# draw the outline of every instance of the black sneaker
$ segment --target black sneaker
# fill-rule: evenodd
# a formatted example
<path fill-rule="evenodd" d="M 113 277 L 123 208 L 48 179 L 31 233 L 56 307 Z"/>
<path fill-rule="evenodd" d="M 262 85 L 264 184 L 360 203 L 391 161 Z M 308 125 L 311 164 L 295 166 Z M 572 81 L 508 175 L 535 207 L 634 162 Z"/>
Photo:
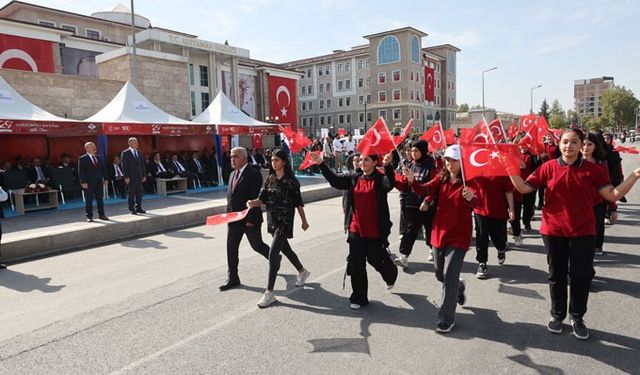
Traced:
<path fill-rule="evenodd" d="M 446 323 L 446 322 L 441 321 L 437 323 L 436 332 L 441 333 L 449 333 L 455 325 L 455 322 L 450 323 Z"/>
<path fill-rule="evenodd" d="M 488 271 L 486 263 L 480 263 L 477 270 L 476 277 L 479 279 L 486 279 L 487 277 Z"/>
<path fill-rule="evenodd" d="M 562 333 L 563 327 L 563 321 L 556 318 L 552 318 L 548 323 L 547 327 L 548 331 L 555 334 L 559 334 Z"/>
<path fill-rule="evenodd" d="M 571 320 L 571 324 L 573 329 L 573 333 L 575 337 L 581 340 L 587 340 L 589 337 L 589 333 L 588 329 L 584 323 L 585 322 L 581 319 L 573 318 Z"/>
<path fill-rule="evenodd" d="M 463 279 L 459 279 L 458 296 L 458 297 L 457 301 L 460 306 L 464 306 L 466 302 L 467 298 L 466 293 L 466 281 Z"/>
<path fill-rule="evenodd" d="M 502 251 L 498 251 L 498 263 L 501 265 L 503 265 L 506 259 L 506 249 Z"/>
<path fill-rule="evenodd" d="M 529 225 L 525 225 L 524 230 L 525 233 L 531 233 L 532 231 L 532 227 Z"/>
<path fill-rule="evenodd" d="M 2 263 L 0 263 L 0 269 L 5 269 L 7 268 L 6 264 Z"/>

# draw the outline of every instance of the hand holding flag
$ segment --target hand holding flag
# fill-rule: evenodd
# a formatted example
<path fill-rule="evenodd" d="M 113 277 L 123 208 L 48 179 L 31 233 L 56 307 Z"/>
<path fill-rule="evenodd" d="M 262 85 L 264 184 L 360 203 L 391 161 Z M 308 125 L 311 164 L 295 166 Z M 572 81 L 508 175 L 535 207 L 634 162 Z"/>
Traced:
<path fill-rule="evenodd" d="M 474 143 L 470 144 L 461 144 L 460 147 L 464 173 L 466 181 L 479 176 L 500 176 L 519 175 L 520 171 L 520 159 L 518 145 L 512 144 L 485 144 Z"/>
<path fill-rule="evenodd" d="M 243 211 L 233 212 L 215 215 L 209 216 L 206 219 L 206 225 L 216 225 L 234 222 L 242 220 L 246 217 L 249 211 L 249 207 Z"/>
<path fill-rule="evenodd" d="M 299 170 L 303 170 L 313 165 L 317 165 L 321 163 L 323 159 L 322 158 L 322 152 L 321 150 L 319 151 L 308 151 L 306 155 L 304 161 L 300 164 L 299 169 Z M 314 154 L 318 156 L 318 158 L 313 158 Z"/>
<path fill-rule="evenodd" d="M 413 122 L 413 119 L 410 119 L 410 120 L 405 127 L 400 135 L 401 136 L 394 136 L 393 139 L 394 142 L 397 148 L 398 144 L 399 145 L 407 138 L 411 131 Z"/>
<path fill-rule="evenodd" d="M 392 137 L 388 130 L 384 120 L 381 116 L 365 134 L 359 143 L 357 149 L 363 156 L 374 155 L 372 154 L 382 155 L 393 151 L 396 147 Z"/>

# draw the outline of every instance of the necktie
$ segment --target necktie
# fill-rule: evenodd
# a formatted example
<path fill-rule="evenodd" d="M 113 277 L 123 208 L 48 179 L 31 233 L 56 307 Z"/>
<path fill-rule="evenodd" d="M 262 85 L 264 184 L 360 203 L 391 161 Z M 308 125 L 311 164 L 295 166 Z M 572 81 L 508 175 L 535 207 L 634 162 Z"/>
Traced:
<path fill-rule="evenodd" d="M 132 149 L 134 157 L 137 159 L 138 159 L 138 155 L 137 150 L 133 149 Z"/>
<path fill-rule="evenodd" d="M 163 163 L 158 163 L 158 166 L 161 172 L 166 172 L 166 171 L 163 165 L 161 164 Z"/>
<path fill-rule="evenodd" d="M 122 177 L 122 173 L 118 164 L 114 164 L 114 166 L 116 173 L 116 177 Z"/>
<path fill-rule="evenodd" d="M 235 192 L 240 175 L 240 170 L 237 170 L 235 174 L 234 175 L 232 190 L 232 192 Z"/>
<path fill-rule="evenodd" d="M 39 181 L 43 181 L 45 179 L 43 173 L 41 169 L 41 167 L 36 167 L 37 175 L 37 180 Z"/>
<path fill-rule="evenodd" d="M 198 171 L 202 170 L 202 167 L 199 161 L 199 160 L 196 159 L 195 161 L 198 169 Z"/>
<path fill-rule="evenodd" d="M 94 155 L 92 155 L 90 156 L 95 169 L 97 170 L 98 168 L 98 164 L 96 159 Z"/>

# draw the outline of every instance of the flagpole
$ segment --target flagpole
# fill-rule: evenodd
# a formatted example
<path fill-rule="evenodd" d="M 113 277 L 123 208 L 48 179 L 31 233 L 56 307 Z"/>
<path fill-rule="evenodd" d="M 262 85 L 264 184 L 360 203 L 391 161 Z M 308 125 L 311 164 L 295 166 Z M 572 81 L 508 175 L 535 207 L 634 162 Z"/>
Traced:
<path fill-rule="evenodd" d="M 466 188 L 466 181 L 464 171 L 464 166 L 462 149 L 462 145 L 460 145 L 460 156 L 461 158 L 460 163 L 461 173 L 462 177 L 463 187 Z"/>
<path fill-rule="evenodd" d="M 487 128 L 488 132 L 489 132 L 489 136 L 490 136 L 493 143 L 494 144 L 496 144 L 496 142 L 493 136 L 491 129 L 488 124 L 484 116 L 484 114 L 483 112 L 482 118 L 486 128 Z"/>

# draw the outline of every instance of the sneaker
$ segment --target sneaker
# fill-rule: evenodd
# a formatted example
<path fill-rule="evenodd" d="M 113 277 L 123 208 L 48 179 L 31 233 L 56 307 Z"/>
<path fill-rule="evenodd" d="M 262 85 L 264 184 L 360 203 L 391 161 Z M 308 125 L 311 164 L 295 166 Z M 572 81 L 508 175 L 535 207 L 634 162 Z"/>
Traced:
<path fill-rule="evenodd" d="M 556 318 L 552 318 L 548 323 L 547 327 L 548 331 L 555 334 L 559 334 L 562 333 L 563 327 L 563 325 L 562 320 L 560 320 Z"/>
<path fill-rule="evenodd" d="M 604 252 L 602 248 L 603 247 L 597 247 L 599 248 L 595 248 L 595 255 L 599 255 L 600 256 L 604 254 Z"/>
<path fill-rule="evenodd" d="M 532 227 L 529 225 L 525 225 L 524 230 L 525 233 L 531 233 L 532 231 Z"/>
<path fill-rule="evenodd" d="M 259 308 L 265 308 L 277 301 L 277 300 L 272 292 L 265 292 L 260 300 L 257 304 Z"/>
<path fill-rule="evenodd" d="M 447 323 L 442 321 L 437 323 L 436 332 L 442 333 L 446 333 L 450 332 L 455 325 L 455 322 L 449 323 Z"/>
<path fill-rule="evenodd" d="M 479 279 L 486 279 L 487 277 L 488 271 L 486 263 L 480 263 L 478 266 L 478 271 L 477 269 L 476 277 Z"/>
<path fill-rule="evenodd" d="M 464 306 L 466 302 L 467 298 L 466 293 L 466 281 L 460 277 L 459 281 L 458 294 L 458 299 L 457 301 L 460 306 Z"/>
<path fill-rule="evenodd" d="M 506 249 L 502 251 L 498 251 L 498 257 L 497 255 L 498 261 L 498 263 L 501 265 L 503 265 L 506 259 Z"/>
<path fill-rule="evenodd" d="M 508 228 L 507 230 L 507 234 L 509 235 L 513 235 L 513 230 L 512 228 Z"/>
<path fill-rule="evenodd" d="M 587 340 L 589 337 L 589 333 L 588 329 L 584 323 L 585 322 L 581 319 L 573 318 L 571 320 L 571 324 L 573 329 L 573 333 L 575 337 L 581 340 Z"/>
<path fill-rule="evenodd" d="M 302 287 L 305 283 L 310 274 L 310 272 L 309 271 L 305 269 L 305 270 L 301 272 L 297 275 L 296 280 L 295 286 L 298 287 Z"/>
<path fill-rule="evenodd" d="M 361 309 L 362 305 L 355 303 L 351 303 L 350 306 L 350 308 L 354 310 L 358 310 Z"/>
<path fill-rule="evenodd" d="M 430 249 L 429 252 L 428 257 L 428 261 L 433 261 L 434 259 L 434 254 L 432 249 Z"/>
<path fill-rule="evenodd" d="M 608 218 L 605 219 L 605 224 L 608 225 L 612 225 L 612 223 L 610 219 Z"/>
<path fill-rule="evenodd" d="M 397 266 L 404 268 L 406 268 L 408 265 L 408 256 L 401 254 L 394 260 L 394 264 Z"/>
<path fill-rule="evenodd" d="M 520 235 L 515 237 L 515 246 L 522 246 L 523 244 L 523 237 L 521 233 Z"/>
<path fill-rule="evenodd" d="M 387 290 L 390 290 L 394 288 L 395 284 L 387 284 L 386 287 Z"/>

